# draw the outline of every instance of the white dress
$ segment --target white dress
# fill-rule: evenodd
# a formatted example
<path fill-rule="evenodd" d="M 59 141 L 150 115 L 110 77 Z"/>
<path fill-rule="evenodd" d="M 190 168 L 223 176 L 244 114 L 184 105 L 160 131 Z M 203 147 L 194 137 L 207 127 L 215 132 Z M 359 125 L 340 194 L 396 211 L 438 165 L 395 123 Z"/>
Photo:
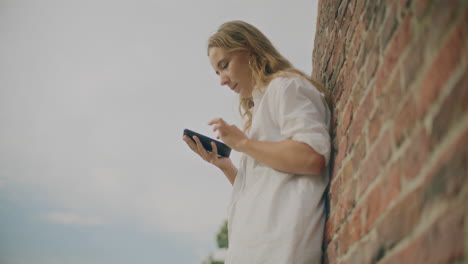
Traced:
<path fill-rule="evenodd" d="M 324 202 L 322 198 L 328 182 L 329 170 L 325 169 L 321 175 L 297 175 L 284 173 L 268 167 L 245 155 L 240 164 L 233 187 L 231 201 L 228 207 L 228 226 L 229 246 L 225 260 L 225 264 L 303 264 L 320 263 L 324 224 Z M 330 121 L 330 113 L 324 101 L 323 95 L 306 79 L 299 77 L 278 77 L 270 82 L 264 94 L 257 89 L 253 93 L 254 103 L 252 125 L 247 137 L 254 140 L 265 141 L 279 141 L 289 138 L 309 145 L 324 157 L 328 165 L 330 153 L 330 138 L 328 129 Z"/>

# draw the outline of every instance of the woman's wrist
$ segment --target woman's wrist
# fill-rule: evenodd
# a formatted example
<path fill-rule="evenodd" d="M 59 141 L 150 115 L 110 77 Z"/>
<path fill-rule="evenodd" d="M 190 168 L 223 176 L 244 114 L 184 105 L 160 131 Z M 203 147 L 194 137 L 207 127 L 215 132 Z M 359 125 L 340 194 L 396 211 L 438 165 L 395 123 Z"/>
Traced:
<path fill-rule="evenodd" d="M 246 138 L 241 141 L 240 142 L 237 147 L 237 151 L 244 153 L 246 152 L 247 148 L 248 147 L 251 140 L 248 138 Z"/>
<path fill-rule="evenodd" d="M 219 167 L 225 175 L 231 184 L 235 184 L 234 183 L 237 173 L 238 170 L 237 169 L 232 162 L 230 162 L 226 165 L 221 167 Z"/>
<path fill-rule="evenodd" d="M 224 172 L 231 170 L 232 170 L 232 167 L 235 167 L 233 163 L 231 162 L 233 161 L 229 161 L 229 162 L 223 165 L 217 166 L 218 168 Z"/>

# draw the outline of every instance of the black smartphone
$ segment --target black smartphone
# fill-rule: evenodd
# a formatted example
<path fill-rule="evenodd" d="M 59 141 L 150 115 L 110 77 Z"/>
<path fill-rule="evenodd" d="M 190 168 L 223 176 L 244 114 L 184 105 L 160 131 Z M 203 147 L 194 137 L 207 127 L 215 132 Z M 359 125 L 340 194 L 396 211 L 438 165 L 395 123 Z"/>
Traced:
<path fill-rule="evenodd" d="M 214 142 L 216 144 L 218 155 L 224 157 L 229 157 L 231 152 L 231 148 L 221 142 L 206 136 L 193 131 L 188 129 L 184 129 L 183 135 L 187 135 L 188 136 L 193 140 L 193 136 L 197 136 L 205 149 L 209 152 L 212 152 L 212 149 L 211 142 Z"/>

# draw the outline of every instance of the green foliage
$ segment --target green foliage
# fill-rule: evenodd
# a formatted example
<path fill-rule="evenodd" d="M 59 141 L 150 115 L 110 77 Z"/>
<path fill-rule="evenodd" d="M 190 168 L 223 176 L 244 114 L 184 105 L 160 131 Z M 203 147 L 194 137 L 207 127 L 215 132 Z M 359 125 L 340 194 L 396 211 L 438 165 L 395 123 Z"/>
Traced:
<path fill-rule="evenodd" d="M 218 246 L 221 250 L 222 249 L 228 248 L 228 234 L 227 221 L 225 221 L 221 227 L 221 228 L 216 237 Z M 225 264 L 223 263 L 225 262 L 221 261 L 214 260 L 212 255 L 211 254 L 208 258 L 201 263 L 204 264 Z"/>
<path fill-rule="evenodd" d="M 204 260 L 202 264 L 224 264 L 224 262 L 222 261 L 217 261 L 213 260 L 212 256 L 208 257 L 205 261 Z"/>
<path fill-rule="evenodd" d="M 217 243 L 219 248 L 228 248 L 228 234 L 227 221 L 225 221 L 220 230 L 218 234 L 217 235 Z"/>

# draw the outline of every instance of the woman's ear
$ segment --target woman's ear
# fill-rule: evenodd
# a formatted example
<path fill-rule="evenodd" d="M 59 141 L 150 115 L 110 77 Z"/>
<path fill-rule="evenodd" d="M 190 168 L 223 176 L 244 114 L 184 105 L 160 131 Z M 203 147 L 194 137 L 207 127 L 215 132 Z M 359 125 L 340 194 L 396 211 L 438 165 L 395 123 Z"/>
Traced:
<path fill-rule="evenodd" d="M 252 61 L 253 61 L 255 60 L 255 56 L 250 52 L 248 52 L 249 61 L 248 59 L 249 65 L 251 65 Z"/>

